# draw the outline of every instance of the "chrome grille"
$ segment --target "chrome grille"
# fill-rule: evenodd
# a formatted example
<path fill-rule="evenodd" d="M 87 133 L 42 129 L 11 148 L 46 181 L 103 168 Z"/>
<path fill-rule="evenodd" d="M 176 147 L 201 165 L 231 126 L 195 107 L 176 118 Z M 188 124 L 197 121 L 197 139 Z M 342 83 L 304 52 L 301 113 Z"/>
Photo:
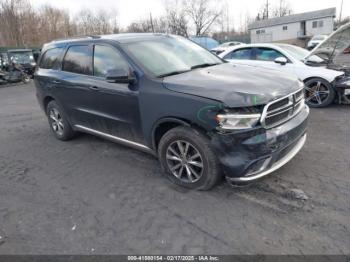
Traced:
<path fill-rule="evenodd" d="M 262 126 L 266 128 L 271 128 L 280 124 L 281 124 L 294 116 L 300 112 L 304 106 L 304 93 L 303 88 L 297 91 L 290 94 L 286 96 L 271 102 L 265 106 L 263 112 L 262 116 L 261 121 Z"/>

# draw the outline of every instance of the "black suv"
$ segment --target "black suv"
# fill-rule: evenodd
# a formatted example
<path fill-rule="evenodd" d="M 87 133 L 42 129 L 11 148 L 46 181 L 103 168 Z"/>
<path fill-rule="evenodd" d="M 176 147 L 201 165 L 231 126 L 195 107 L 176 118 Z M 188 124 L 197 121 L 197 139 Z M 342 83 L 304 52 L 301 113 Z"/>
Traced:
<path fill-rule="evenodd" d="M 210 189 L 224 174 L 231 183 L 247 183 L 271 173 L 292 159 L 302 147 L 306 138 L 306 128 L 309 109 L 304 103 L 303 84 L 291 76 L 269 70 L 228 64 L 213 54 L 194 43 L 182 37 L 159 34 L 120 34 L 55 41 L 44 45 L 35 76 L 38 101 L 46 113 L 53 134 L 60 140 L 70 140 L 78 130 L 103 137 L 157 155 L 166 176 L 176 184 L 190 188 L 202 190 Z"/>

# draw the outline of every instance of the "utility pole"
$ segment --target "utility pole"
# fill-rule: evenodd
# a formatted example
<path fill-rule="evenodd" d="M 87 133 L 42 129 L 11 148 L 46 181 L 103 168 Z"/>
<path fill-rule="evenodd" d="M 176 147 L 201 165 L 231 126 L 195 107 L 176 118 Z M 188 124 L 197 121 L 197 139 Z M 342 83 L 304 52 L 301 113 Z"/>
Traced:
<path fill-rule="evenodd" d="M 154 29 L 152 17 L 152 15 L 150 12 L 150 21 L 153 34 L 154 33 Z"/>
<path fill-rule="evenodd" d="M 268 20 L 269 16 L 269 0 L 267 0 L 266 5 L 266 17 Z"/>
<path fill-rule="evenodd" d="M 284 0 L 280 0 L 280 6 L 279 10 L 280 8 L 279 13 L 279 17 L 282 17 L 282 1 Z"/>
<path fill-rule="evenodd" d="M 341 0 L 340 14 L 339 17 L 339 24 L 341 21 L 342 16 L 343 4 L 343 0 Z"/>

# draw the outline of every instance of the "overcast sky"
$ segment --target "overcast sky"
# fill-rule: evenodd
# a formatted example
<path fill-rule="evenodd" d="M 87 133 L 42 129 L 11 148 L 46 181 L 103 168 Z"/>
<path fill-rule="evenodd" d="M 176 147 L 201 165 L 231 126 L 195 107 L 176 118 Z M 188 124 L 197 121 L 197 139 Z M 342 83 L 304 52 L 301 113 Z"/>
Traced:
<path fill-rule="evenodd" d="M 91 10 L 103 9 L 108 10 L 113 9 L 117 11 L 118 15 L 118 22 L 121 27 L 126 27 L 131 22 L 143 18 L 149 17 L 150 11 L 154 17 L 162 15 L 164 12 L 163 0 L 73 0 L 31 0 L 35 7 L 46 3 L 69 10 L 72 15 L 73 15 L 83 8 L 93 9 Z M 248 13 L 251 16 L 255 17 L 260 8 L 267 0 L 246 0 L 242 1 L 238 0 L 220 0 L 228 3 L 230 18 L 230 22 L 236 29 L 240 27 L 241 22 Z M 295 13 L 311 11 L 333 7 L 337 7 L 337 19 L 340 11 L 341 0 L 289 0 L 288 2 L 290 3 Z M 350 16 L 350 0 L 344 0 L 343 9 L 343 16 Z M 279 3 L 279 0 L 270 0 L 271 4 L 275 4 Z"/>

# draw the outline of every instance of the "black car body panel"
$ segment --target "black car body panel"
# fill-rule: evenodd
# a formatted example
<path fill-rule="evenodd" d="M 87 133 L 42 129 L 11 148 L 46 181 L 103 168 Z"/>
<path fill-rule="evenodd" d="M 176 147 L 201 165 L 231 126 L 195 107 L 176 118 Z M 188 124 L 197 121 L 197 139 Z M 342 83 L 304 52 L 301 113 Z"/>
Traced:
<path fill-rule="evenodd" d="M 73 128 L 81 131 L 83 128 L 121 138 L 149 149 L 156 154 L 157 150 L 157 130 L 163 123 L 170 123 L 190 126 L 206 135 L 211 141 L 212 146 L 225 170 L 225 174 L 231 177 L 244 176 L 253 163 L 267 157 L 277 158 L 280 153 L 305 134 L 308 112 L 303 111 L 292 119 L 275 128 L 267 129 L 260 126 L 252 129 L 232 132 L 219 132 L 216 116 L 226 108 L 258 107 L 260 111 L 268 103 L 300 89 L 300 84 L 298 80 L 288 75 L 269 70 L 253 68 L 248 66 L 235 66 L 225 63 L 205 68 L 198 68 L 186 73 L 160 78 L 148 75 L 123 49 L 123 45 L 130 42 L 169 36 L 153 34 L 127 34 L 129 35 L 104 36 L 97 38 L 89 38 L 57 41 L 44 45 L 38 64 L 48 50 L 55 48 L 63 48 L 53 69 L 45 69 L 38 67 L 35 73 L 36 94 L 41 107 L 45 110 L 47 103 L 51 100 L 55 100 L 62 108 L 68 117 Z M 66 72 L 62 70 L 62 60 L 69 47 L 75 45 L 93 45 L 104 44 L 112 47 L 119 51 L 127 62 L 136 80 L 132 83 L 110 83 L 103 78 Z"/>
<path fill-rule="evenodd" d="M 234 65 L 227 63 L 221 65 L 195 70 L 179 75 L 171 76 L 164 79 L 165 86 L 172 91 L 210 98 L 218 101 L 222 101 L 227 107 L 242 107 L 266 104 L 272 100 L 283 96 L 295 91 L 299 88 L 297 80 L 290 75 L 282 73 L 277 74 L 273 71 L 268 69 L 261 69 L 257 70 L 255 67 L 242 65 Z"/>
<path fill-rule="evenodd" d="M 299 140 L 307 131 L 307 121 L 308 111 L 303 111 L 293 119 L 275 128 L 267 130 L 260 128 L 246 132 L 240 132 L 215 135 L 212 140 L 212 144 L 216 151 L 224 170 L 225 174 L 229 177 L 240 177 L 260 167 L 263 161 L 268 158 L 272 158 L 266 168 L 271 166 L 282 157 L 286 150 Z"/>

